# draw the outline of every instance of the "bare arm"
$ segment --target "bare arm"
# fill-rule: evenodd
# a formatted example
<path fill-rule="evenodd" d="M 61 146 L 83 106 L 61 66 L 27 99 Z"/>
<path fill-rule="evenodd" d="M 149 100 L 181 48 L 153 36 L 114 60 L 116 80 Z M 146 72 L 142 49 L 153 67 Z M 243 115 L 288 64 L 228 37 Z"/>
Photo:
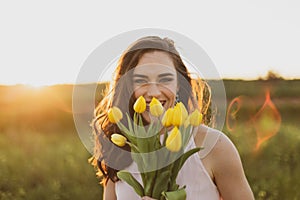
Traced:
<path fill-rule="evenodd" d="M 241 161 L 238 152 L 235 147 L 230 140 L 226 136 L 222 134 L 219 139 L 215 147 L 212 151 L 210 155 L 212 159 L 212 172 L 216 183 L 223 200 L 241 200 L 239 199 L 248 200 L 254 200 L 254 197 L 245 175 Z"/>
<path fill-rule="evenodd" d="M 107 185 L 103 187 L 103 200 L 117 200 L 117 198 L 115 192 L 115 183 L 110 180 L 108 180 Z"/>

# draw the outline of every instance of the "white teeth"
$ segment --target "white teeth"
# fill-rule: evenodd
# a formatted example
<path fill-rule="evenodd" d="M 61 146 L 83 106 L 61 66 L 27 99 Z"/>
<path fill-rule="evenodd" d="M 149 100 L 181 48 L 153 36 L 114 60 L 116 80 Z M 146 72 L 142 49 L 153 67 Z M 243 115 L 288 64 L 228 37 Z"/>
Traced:
<path fill-rule="evenodd" d="M 162 105 L 163 107 L 166 102 L 167 101 L 161 101 L 160 102 Z M 146 102 L 146 106 L 149 107 L 150 106 L 150 102 Z"/>

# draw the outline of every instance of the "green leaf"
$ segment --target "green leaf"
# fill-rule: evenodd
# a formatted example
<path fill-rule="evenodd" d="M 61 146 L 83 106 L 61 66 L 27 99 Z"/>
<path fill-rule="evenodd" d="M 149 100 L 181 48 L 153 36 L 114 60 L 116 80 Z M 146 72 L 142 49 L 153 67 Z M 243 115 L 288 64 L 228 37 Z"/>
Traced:
<path fill-rule="evenodd" d="M 119 171 L 117 174 L 118 178 L 124 181 L 130 185 L 131 186 L 132 186 L 136 193 L 141 197 L 145 196 L 144 195 L 144 190 L 142 186 L 129 172 L 125 171 Z"/>
<path fill-rule="evenodd" d="M 129 133 L 131 132 L 121 123 L 117 123 L 117 124 L 120 129 L 124 134 L 130 142 L 134 143 L 136 142 L 136 138 L 131 134 L 133 133 Z"/>
<path fill-rule="evenodd" d="M 166 167 L 160 170 L 159 171 L 156 177 L 155 186 L 154 184 L 152 195 L 153 198 L 159 199 L 159 198 L 163 191 L 166 191 L 168 188 L 168 181 L 171 171 Z M 161 171 L 164 170 L 166 171 Z"/>
<path fill-rule="evenodd" d="M 144 126 L 143 127 L 142 117 L 138 112 L 135 116 L 136 120 L 135 118 L 135 123 L 132 125 L 135 127 L 133 127 L 135 135 L 138 137 L 136 138 L 145 138 L 147 135 L 147 133 Z"/>
<path fill-rule="evenodd" d="M 134 133 L 132 126 L 132 121 L 129 115 L 127 114 L 129 113 L 126 113 L 128 125 L 129 130 L 131 134 L 135 134 Z"/>
<path fill-rule="evenodd" d="M 183 165 L 186 160 L 193 154 L 201 150 L 203 148 L 197 147 L 195 148 L 194 148 L 190 150 L 185 153 L 180 157 L 182 165 Z M 180 169 L 182 167 L 181 165 Z"/>
<path fill-rule="evenodd" d="M 168 135 L 167 129 L 165 129 L 164 137 L 163 142 L 164 147 L 166 144 L 166 142 Z"/>
<path fill-rule="evenodd" d="M 152 191 L 154 186 L 155 183 L 156 185 L 156 175 L 157 171 L 153 171 L 145 173 L 145 176 L 146 178 L 143 183 L 144 183 L 144 192 L 146 196 L 150 196 L 152 195 Z"/>
<path fill-rule="evenodd" d="M 182 188 L 174 191 L 163 192 L 162 194 L 166 199 L 167 200 L 186 200 L 186 194 L 185 187 Z"/>
<path fill-rule="evenodd" d="M 182 142 L 183 146 L 186 146 L 192 135 L 191 132 L 191 127 L 189 124 L 189 126 L 185 128 L 186 127 L 181 126 L 180 128 L 179 126 L 179 129 L 182 134 Z"/>
<path fill-rule="evenodd" d="M 174 181 L 175 181 L 180 169 L 181 169 L 186 160 L 193 154 L 199 151 L 202 148 L 197 147 L 197 148 L 192 149 L 181 155 L 174 163 L 172 170 L 172 175 L 171 179 Z"/>

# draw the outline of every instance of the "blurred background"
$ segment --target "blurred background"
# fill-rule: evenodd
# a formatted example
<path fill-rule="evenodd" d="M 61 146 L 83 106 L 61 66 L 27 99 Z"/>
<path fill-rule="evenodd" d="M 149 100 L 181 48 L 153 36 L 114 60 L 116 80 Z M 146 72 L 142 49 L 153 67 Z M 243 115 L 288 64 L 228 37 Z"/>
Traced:
<path fill-rule="evenodd" d="M 192 39 L 204 49 L 214 62 L 222 80 L 211 80 L 210 84 L 220 81 L 224 82 L 227 99 L 227 115 L 223 130 L 232 140 L 239 150 L 246 174 L 256 199 L 300 199 L 299 183 L 300 159 L 300 63 L 298 52 L 300 52 L 300 24 L 299 1 L 240 1 L 236 0 L 222 1 L 192 1 L 188 3 L 168 0 L 147 2 L 147 9 L 138 0 L 101 2 L 59 1 L 45 2 L 31 0 L 27 1 L 0 1 L 0 20 L 1 24 L 0 43 L 0 200 L 31 199 L 102 199 L 102 190 L 93 168 L 87 161 L 91 156 L 82 143 L 75 129 L 72 112 L 72 93 L 75 81 L 82 65 L 91 52 L 105 41 L 123 32 L 148 27 L 167 29 L 178 32 Z M 97 87 L 95 103 L 101 100 L 103 85 Z"/>
<path fill-rule="evenodd" d="M 37 88 L 24 85 L 17 85 L 13 86 L 0 86 L 1 98 L 0 135 L 0 199 L 101 199 L 102 190 L 93 168 L 87 161 L 92 156 L 85 148 L 78 136 L 74 125 L 71 107 L 72 103 L 72 93 L 73 85 L 56 85 Z M 247 81 L 224 79 L 228 104 L 226 123 L 223 130 L 232 140 L 239 150 L 247 177 L 257 199 L 296 199 L 300 197 L 299 189 L 300 149 L 299 121 L 300 115 L 300 80 L 288 80 L 268 77 L 268 79 L 263 79 Z M 97 90 L 97 94 L 101 94 L 101 83 Z M 101 99 L 101 95 L 97 95 L 95 102 Z"/>

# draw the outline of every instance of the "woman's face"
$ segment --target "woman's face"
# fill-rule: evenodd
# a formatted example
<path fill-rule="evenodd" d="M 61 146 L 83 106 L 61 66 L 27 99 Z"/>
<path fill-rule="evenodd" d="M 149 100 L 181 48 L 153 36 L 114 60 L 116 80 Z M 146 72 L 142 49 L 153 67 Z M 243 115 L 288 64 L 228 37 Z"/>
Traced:
<path fill-rule="evenodd" d="M 172 59 L 167 53 L 159 51 L 155 51 L 153 52 L 145 53 L 141 58 L 138 63 L 133 72 L 133 79 L 134 97 L 137 98 L 142 95 L 145 99 L 147 104 L 147 109 L 143 114 L 143 118 L 150 123 L 149 105 L 153 97 L 159 100 L 165 109 L 167 109 L 173 106 L 175 102 L 175 98 L 178 87 L 177 82 L 177 73 Z"/>

